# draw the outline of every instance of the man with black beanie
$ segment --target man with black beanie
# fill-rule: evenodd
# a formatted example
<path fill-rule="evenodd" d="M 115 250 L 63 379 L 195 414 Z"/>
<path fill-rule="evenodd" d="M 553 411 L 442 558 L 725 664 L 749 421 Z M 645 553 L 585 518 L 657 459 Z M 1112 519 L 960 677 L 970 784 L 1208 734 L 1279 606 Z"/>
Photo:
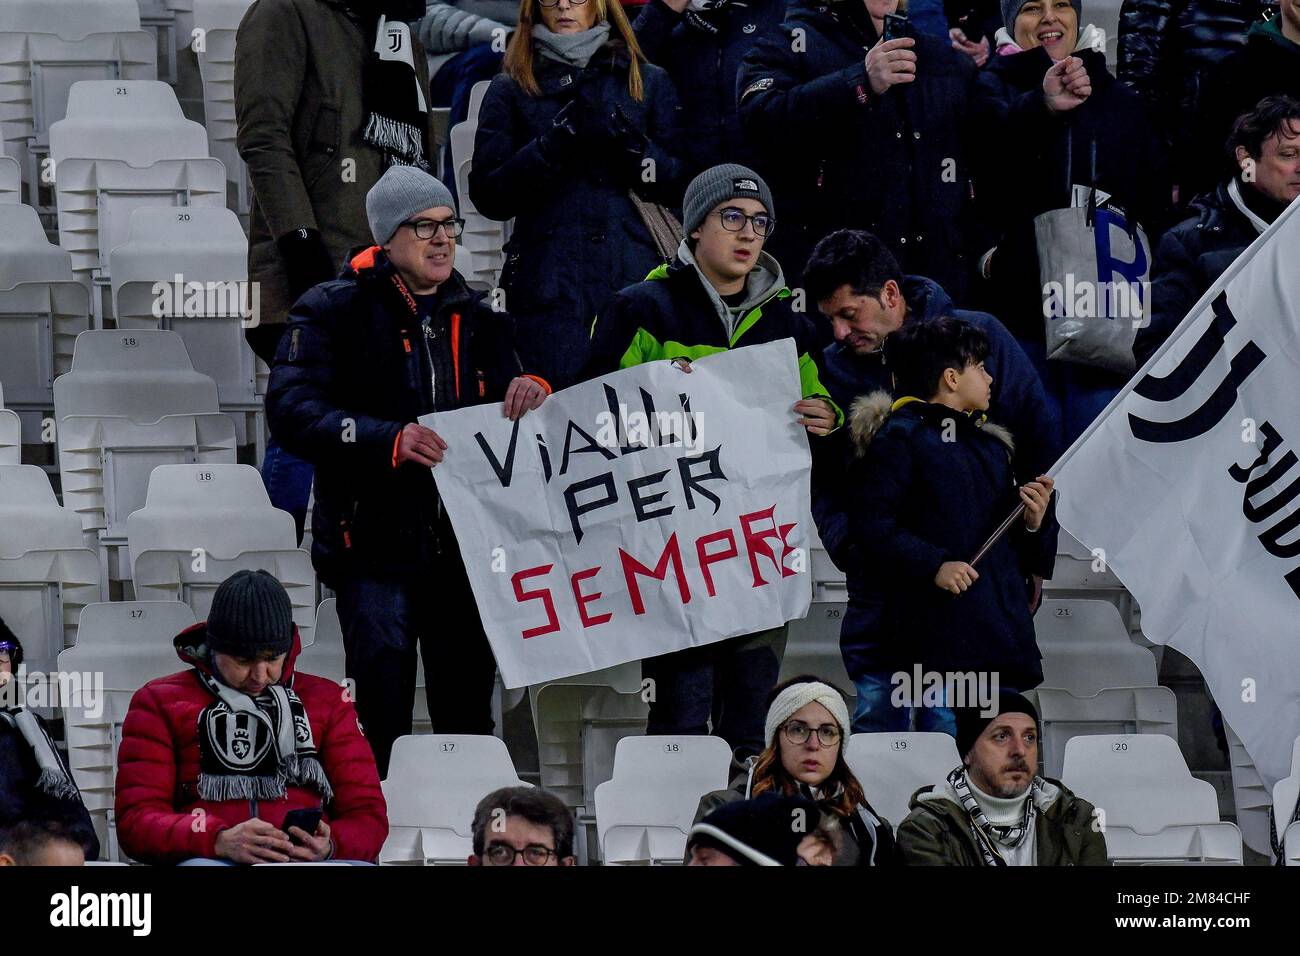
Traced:
<path fill-rule="evenodd" d="M 1093 807 L 1059 782 L 1038 776 L 1039 718 L 1035 707 L 1022 694 L 1003 690 L 992 707 L 970 706 L 955 709 L 957 747 L 963 762 L 940 784 L 919 789 L 910 802 L 911 813 L 897 829 L 897 843 L 904 862 L 909 865 L 1025 866 L 1106 865 L 1106 847 Z"/>
<path fill-rule="evenodd" d="M 388 167 L 401 164 L 429 170 L 434 155 L 427 101 L 429 83 L 426 53 L 406 22 L 423 16 L 425 0 L 255 0 L 240 25 L 235 47 L 234 90 L 238 149 L 248 168 L 253 196 L 250 227 L 249 279 L 260 286 L 260 314 L 245 335 L 254 353 L 270 366 L 291 306 L 310 287 L 337 277 L 349 252 L 371 242 L 364 197 Z M 273 505 L 294 514 L 301 539 L 312 477 L 311 467 L 281 449 L 272 431 L 262 471 Z"/>
<path fill-rule="evenodd" d="M 330 680 L 294 671 L 301 646 L 288 594 L 278 580 L 265 571 L 242 570 L 225 580 L 214 593 L 208 619 L 181 632 L 173 642 L 184 671 L 151 681 L 135 693 L 123 725 L 114 793 L 118 840 L 125 855 L 140 862 L 253 864 L 339 860 L 374 862 L 388 833 L 386 807 L 375 764 L 350 696 Z"/>
<path fill-rule="evenodd" d="M 838 865 L 851 863 L 838 857 L 845 852 L 846 844 L 832 815 L 823 815 L 815 802 L 803 797 L 766 793 L 752 799 L 728 803 L 711 812 L 691 828 L 687 845 L 687 866 L 769 866 Z"/>

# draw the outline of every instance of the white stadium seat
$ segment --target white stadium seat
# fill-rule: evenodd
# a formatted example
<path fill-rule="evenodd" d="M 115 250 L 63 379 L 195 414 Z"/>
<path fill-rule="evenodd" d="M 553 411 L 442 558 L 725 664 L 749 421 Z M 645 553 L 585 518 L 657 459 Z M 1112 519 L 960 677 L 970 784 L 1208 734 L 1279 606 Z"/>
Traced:
<path fill-rule="evenodd" d="M 176 332 L 151 330 L 107 331 L 87 331 L 78 336 L 72 370 L 57 380 L 54 389 L 60 466 L 66 505 L 80 514 L 85 532 L 117 545 L 125 537 L 127 516 L 144 505 L 151 473 L 157 465 L 193 462 L 212 464 L 235 462 L 235 436 L 232 422 L 219 412 L 215 383 L 192 368 L 183 340 Z"/>
<path fill-rule="evenodd" d="M 528 689 L 537 739 L 541 786 L 559 796 L 584 822 L 594 817 L 595 787 L 612 776 L 616 746 L 623 737 L 644 734 L 650 706 L 642 697 L 640 661 L 533 686 Z"/>
<path fill-rule="evenodd" d="M 1087 696 L 1105 688 L 1124 687 L 1154 687 L 1158 684 L 1155 660 L 1150 651 L 1134 644 L 1115 606 L 1105 600 L 1045 599 L 1034 619 L 1038 646 L 1043 655 L 1044 680 L 1042 686 L 1064 689 L 1078 696 Z"/>
<path fill-rule="evenodd" d="M 225 206 L 225 171 L 220 161 L 209 156 L 206 133 L 201 125 L 178 117 L 174 97 L 168 86 L 157 81 L 87 82 L 75 84 L 69 98 L 69 116 L 51 127 L 50 150 L 57 164 L 57 201 L 60 244 L 72 252 L 74 274 L 88 287 L 109 284 L 111 250 L 128 239 L 132 211 L 144 206 Z M 102 306 L 98 293 L 93 304 L 97 310 Z"/>
<path fill-rule="evenodd" d="M 721 737 L 657 735 L 621 738 L 616 749 L 613 777 L 596 788 L 595 797 L 598 838 L 604 864 L 680 864 L 684 856 L 687 838 L 701 797 L 710 792 L 727 788 L 731 761 L 731 749 Z"/>
<path fill-rule="evenodd" d="M 15 465 L 21 463 L 21 446 L 22 442 L 20 418 L 16 412 L 4 407 L 3 384 L 0 380 L 0 465 Z"/>
<path fill-rule="evenodd" d="M 156 54 L 152 37 L 142 30 L 136 0 L 5 0 L 0 5 L 0 135 L 3 139 L 3 152 L 22 163 L 29 204 L 39 205 L 37 190 L 40 183 L 50 181 L 40 161 L 47 151 L 51 126 L 65 116 L 71 85 L 83 80 L 150 80 L 156 77 Z"/>
<path fill-rule="evenodd" d="M 232 201 L 227 204 L 246 223 L 251 208 L 251 189 L 246 166 L 236 147 L 237 124 L 234 108 L 234 51 L 238 26 L 253 0 L 194 0 L 193 14 L 196 28 L 202 31 L 202 49 L 196 51 L 198 66 L 202 81 L 205 122 L 212 155 L 222 161 L 226 169 L 228 188 Z"/>
<path fill-rule="evenodd" d="M 196 369 L 215 380 L 222 409 L 247 411 L 256 408 L 254 356 L 244 339 L 245 311 L 250 305 L 247 281 L 248 242 L 236 214 L 225 208 L 143 208 L 133 211 L 127 240 L 109 253 L 113 310 L 119 329 L 169 329 L 180 334 Z M 160 305 L 157 284 L 165 284 L 164 300 Z"/>
<path fill-rule="evenodd" d="M 1041 725 L 1040 756 L 1041 771 L 1045 776 L 1059 778 L 1063 771 L 1064 756 L 1068 742 L 1078 736 L 1106 734 L 1161 734 L 1177 739 L 1177 700 L 1173 691 L 1166 687 L 1108 688 L 1087 696 L 1076 696 L 1065 690 L 1042 687 L 1024 694 L 1038 707 Z"/>
<path fill-rule="evenodd" d="M 8 156 L 0 155 L 0 204 L 19 204 L 22 200 L 22 173 L 21 166 L 17 160 Z"/>
<path fill-rule="evenodd" d="M 22 421 L 24 444 L 39 444 L 42 440 L 42 420 L 54 409 L 53 386 L 56 377 L 70 370 L 76 336 L 90 327 L 90 293 L 73 277 L 70 254 L 49 242 L 35 211 L 27 205 L 0 204 L 0 382 L 4 385 L 6 406 L 16 411 Z"/>
<path fill-rule="evenodd" d="M 1212 784 L 1193 778 L 1175 740 L 1162 734 L 1098 735 L 1075 736 L 1066 745 L 1062 782 L 1101 811 L 1109 858 L 1115 862 L 1145 862 L 1167 859 L 1241 861 L 1241 835 L 1234 825 L 1220 823 L 1217 793 Z"/>
<path fill-rule="evenodd" d="M 481 799 L 498 788 L 522 786 L 504 742 L 495 736 L 445 735 L 410 735 L 399 738 L 393 746 L 389 774 L 383 785 L 390 831 L 380 855 L 380 863 L 414 865 L 465 864 L 472 850 L 472 824 L 474 809 Z"/>
<path fill-rule="evenodd" d="M 316 581 L 309 555 L 296 547 L 296 531 L 292 516 L 272 507 L 258 471 L 250 466 L 237 464 L 160 465 L 151 472 L 144 507 L 127 518 L 128 547 L 135 595 L 140 600 L 184 600 L 201 620 L 206 618 L 214 590 L 236 570 L 266 570 L 284 585 L 292 603 L 294 620 L 304 641 L 310 642 L 316 610 Z"/>
<path fill-rule="evenodd" d="M 58 653 L 75 640 L 77 617 L 82 607 L 100 599 L 99 564 L 94 551 L 84 547 L 80 521 L 74 513 L 59 506 L 46 473 L 34 465 L 0 465 L 0 617 L 23 640 L 27 672 L 48 672 L 54 668 Z"/>
<path fill-rule="evenodd" d="M 345 680 L 345 655 L 341 627 L 334 597 L 321 602 L 316 611 L 315 624 L 308 643 L 304 640 L 303 649 L 296 663 L 296 670 L 324 678 L 340 684 Z"/>
<path fill-rule="evenodd" d="M 465 219 L 465 231 L 458 244 L 456 267 L 473 287 L 490 289 L 497 287 L 504 262 L 504 247 L 508 225 L 487 218 L 477 211 L 469 195 L 468 178 L 477 127 L 476 120 L 471 113 L 471 119 L 452 127 L 449 134 L 453 168 L 461 217 Z M 486 87 L 482 82 L 475 87 Z"/>
<path fill-rule="evenodd" d="M 1241 831 L 1243 840 L 1252 850 L 1264 856 L 1270 856 L 1269 824 L 1272 802 L 1271 794 L 1243 743 L 1224 718 L 1223 725 L 1225 737 L 1228 744 L 1236 824 Z"/>
<path fill-rule="evenodd" d="M 954 738 L 946 733 L 908 732 L 904 733 L 857 733 L 850 736 L 845 752 L 845 760 L 862 786 L 869 804 L 895 828 L 908 816 L 910 799 L 920 788 L 941 783 L 962 762 Z"/>
<path fill-rule="evenodd" d="M 113 817 L 117 751 L 121 740 L 121 728 L 133 694 L 148 681 L 185 669 L 173 649 L 172 638 L 196 622 L 193 610 L 181 602 L 118 602 L 88 604 L 81 612 L 76 645 L 59 654 L 59 671 L 69 674 L 102 674 L 103 692 L 99 707 L 87 708 L 88 701 L 62 702 L 69 766 L 101 839 L 102 852 L 111 860 L 120 860 Z"/>
<path fill-rule="evenodd" d="M 1300 736 L 1294 743 L 1289 775 L 1276 783 L 1272 790 L 1272 822 L 1279 840 L 1282 844 L 1285 866 L 1300 866 L 1300 822 L 1292 822 L 1300 808 Z"/>
<path fill-rule="evenodd" d="M 1115 605 L 1122 619 L 1130 626 L 1136 621 L 1137 611 L 1133 597 L 1106 564 L 1104 552 L 1096 554 L 1062 528 L 1058 540 L 1058 551 L 1052 578 L 1044 582 L 1044 598 L 1082 598 L 1103 599 Z"/>

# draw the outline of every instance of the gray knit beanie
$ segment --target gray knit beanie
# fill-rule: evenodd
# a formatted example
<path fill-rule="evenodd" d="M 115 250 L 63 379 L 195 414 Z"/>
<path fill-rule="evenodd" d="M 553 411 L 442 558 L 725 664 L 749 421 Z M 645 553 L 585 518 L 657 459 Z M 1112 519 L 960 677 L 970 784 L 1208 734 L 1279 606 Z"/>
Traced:
<path fill-rule="evenodd" d="M 683 205 L 683 229 L 686 237 L 699 228 L 711 210 L 720 203 L 737 198 L 751 198 L 760 201 L 770 217 L 775 217 L 772 195 L 765 181 L 751 169 L 737 164 L 721 164 L 706 170 L 694 178 L 686 189 Z"/>
<path fill-rule="evenodd" d="M 214 594 L 206 625 L 207 643 L 209 650 L 232 656 L 252 659 L 269 652 L 278 655 L 288 653 L 292 647 L 294 630 L 291 601 L 285 588 L 275 577 L 263 570 L 241 570 L 230 576 L 219 586 Z"/>
<path fill-rule="evenodd" d="M 1013 42 L 1015 39 L 1015 22 L 1021 9 L 1030 0 L 1001 0 L 1001 11 L 1004 25 Z M 1074 9 L 1078 18 L 1080 33 L 1083 26 L 1082 19 L 1081 0 L 1071 0 L 1071 5 Z"/>
<path fill-rule="evenodd" d="M 395 165 L 386 171 L 366 195 L 366 212 L 375 242 L 382 245 L 390 240 L 401 224 L 417 213 L 434 207 L 445 206 L 456 210 L 454 199 L 445 185 L 428 173 L 411 166 Z"/>

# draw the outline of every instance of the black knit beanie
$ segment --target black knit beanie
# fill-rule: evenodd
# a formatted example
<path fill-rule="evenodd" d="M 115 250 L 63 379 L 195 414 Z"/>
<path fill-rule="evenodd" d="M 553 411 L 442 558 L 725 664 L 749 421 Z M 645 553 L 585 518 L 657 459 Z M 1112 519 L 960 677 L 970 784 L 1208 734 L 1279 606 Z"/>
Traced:
<path fill-rule="evenodd" d="M 1014 692 L 1000 692 L 997 704 L 997 712 L 992 716 L 984 716 L 981 706 L 954 708 L 956 723 L 956 735 L 957 749 L 963 761 L 983 732 L 996 717 L 1005 713 L 1022 713 L 1032 718 L 1037 726 L 1040 722 L 1038 712 L 1032 703 L 1022 695 Z"/>
<path fill-rule="evenodd" d="M 283 585 L 265 570 L 241 570 L 226 579 L 215 592 L 206 624 L 207 643 L 210 650 L 239 658 L 255 658 L 265 653 L 279 655 L 288 653 L 292 646 L 294 629 L 291 601 Z"/>

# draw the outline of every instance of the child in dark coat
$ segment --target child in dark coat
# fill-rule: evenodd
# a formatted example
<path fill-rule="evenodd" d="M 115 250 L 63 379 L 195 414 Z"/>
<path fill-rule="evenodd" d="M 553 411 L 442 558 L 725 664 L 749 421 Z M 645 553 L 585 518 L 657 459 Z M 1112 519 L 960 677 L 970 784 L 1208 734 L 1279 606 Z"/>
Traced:
<path fill-rule="evenodd" d="M 872 566 L 870 573 L 881 589 L 883 637 L 898 646 L 897 665 L 908 672 L 918 662 L 926 672 L 995 672 L 1001 687 L 1027 690 L 1042 682 L 1042 669 L 1030 609 L 1029 574 L 1053 539 L 1042 531 L 1055 520 L 1048 512 L 1054 481 L 1045 475 L 1017 489 L 1011 468 L 1012 436 L 982 413 L 988 408 L 992 379 L 984 367 L 989 342 L 983 332 L 962 320 L 945 317 L 904 326 L 885 341 L 885 360 L 893 375 L 896 399 L 882 391 L 855 401 L 850 417 L 851 432 L 861 455 L 852 467 L 852 485 L 857 488 L 852 519 Z M 977 568 L 968 563 L 1019 502 L 1024 512 L 980 560 Z"/>

